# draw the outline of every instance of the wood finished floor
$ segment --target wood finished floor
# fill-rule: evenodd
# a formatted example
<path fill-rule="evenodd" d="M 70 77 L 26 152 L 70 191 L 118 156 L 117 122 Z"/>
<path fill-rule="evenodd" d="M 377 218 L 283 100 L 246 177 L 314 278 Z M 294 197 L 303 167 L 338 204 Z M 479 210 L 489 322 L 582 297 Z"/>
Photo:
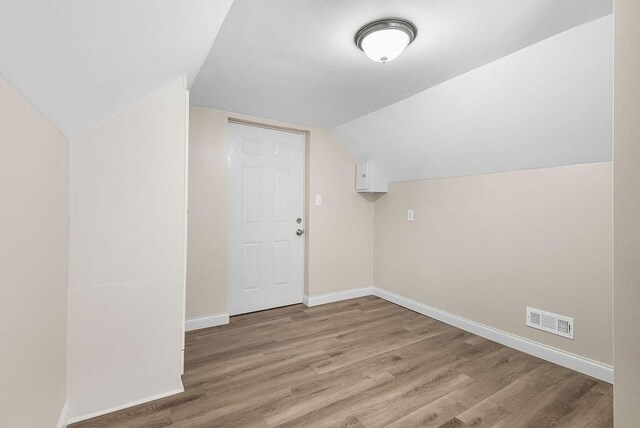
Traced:
<path fill-rule="evenodd" d="M 298 305 L 234 317 L 228 325 L 188 333 L 186 341 L 184 393 L 75 424 L 70 427 L 276 427 L 412 427 L 416 426 L 451 427 L 613 427 L 612 386 L 608 384 L 500 345 L 374 297 L 366 297 L 310 308 Z"/>

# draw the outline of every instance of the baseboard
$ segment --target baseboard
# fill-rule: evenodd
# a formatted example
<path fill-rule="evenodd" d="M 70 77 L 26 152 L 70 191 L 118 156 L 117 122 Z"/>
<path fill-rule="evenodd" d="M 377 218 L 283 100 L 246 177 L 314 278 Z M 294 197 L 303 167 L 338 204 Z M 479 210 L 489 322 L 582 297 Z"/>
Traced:
<path fill-rule="evenodd" d="M 186 320 L 185 325 L 185 331 L 191 331 L 206 328 L 229 324 L 229 313 L 221 313 L 223 314 L 218 314 L 188 319 Z"/>
<path fill-rule="evenodd" d="M 373 287 L 367 287 L 363 288 L 360 288 L 343 291 L 312 296 L 303 295 L 303 302 L 306 306 L 311 307 L 324 304 L 366 296 L 373 295 Z"/>
<path fill-rule="evenodd" d="M 304 296 L 303 303 L 309 307 L 370 295 L 374 295 L 383 299 L 421 314 L 520 351 L 601 380 L 613 384 L 613 367 L 605 364 L 514 335 L 424 304 L 391 292 L 374 287 L 347 290 L 334 293 L 330 293 L 314 296 Z"/>
<path fill-rule="evenodd" d="M 68 403 L 65 403 L 62 408 L 60 413 L 59 418 L 55 426 L 55 428 L 66 428 L 67 426 L 67 421 Z"/>
<path fill-rule="evenodd" d="M 184 388 L 180 379 L 179 381 L 178 388 L 175 390 L 138 400 L 128 403 L 82 416 L 72 418 L 67 421 L 67 424 L 71 424 L 83 421 L 107 414 L 156 400 L 167 397 L 184 392 Z"/>
<path fill-rule="evenodd" d="M 613 384 L 613 367 L 605 364 L 523 338 L 458 316 L 429 306 L 382 289 L 374 288 L 373 294 L 386 300 L 461 329 L 531 355 L 601 380 Z"/>

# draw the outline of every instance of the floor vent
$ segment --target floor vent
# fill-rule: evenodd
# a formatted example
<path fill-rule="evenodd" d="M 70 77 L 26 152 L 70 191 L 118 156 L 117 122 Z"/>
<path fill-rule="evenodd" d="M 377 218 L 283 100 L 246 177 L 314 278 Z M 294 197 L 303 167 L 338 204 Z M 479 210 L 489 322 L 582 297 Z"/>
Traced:
<path fill-rule="evenodd" d="M 568 338 L 573 339 L 574 337 L 574 322 L 573 318 L 568 317 L 528 307 L 526 309 L 526 325 L 541 330 Z"/>

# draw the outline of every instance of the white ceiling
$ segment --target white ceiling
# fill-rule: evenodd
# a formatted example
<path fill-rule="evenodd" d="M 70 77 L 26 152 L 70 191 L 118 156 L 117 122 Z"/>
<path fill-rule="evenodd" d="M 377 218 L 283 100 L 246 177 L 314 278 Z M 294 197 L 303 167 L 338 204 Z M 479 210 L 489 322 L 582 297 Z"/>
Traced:
<path fill-rule="evenodd" d="M 286 121 L 331 128 L 391 104 L 577 25 L 611 13 L 612 0 L 276 0 L 235 0 L 191 92 L 192 104 Z M 353 37 L 358 28 L 369 21 L 388 16 L 410 19 L 418 28 L 418 37 L 397 60 L 386 64 L 374 63 L 354 46 Z"/>
<path fill-rule="evenodd" d="M 289 122 L 331 128 L 357 157 L 374 159 L 390 180 L 437 177 L 605 160 L 611 159 L 611 18 L 612 0 L 228 0 L 0 0 L 0 72 L 71 139 L 142 96 L 186 74 L 191 88 L 192 104 Z M 399 59 L 387 64 L 374 63 L 355 47 L 352 36 L 362 24 L 388 15 L 409 19 L 418 26 L 418 37 Z M 550 49 L 541 49 L 553 40 L 562 41 Z"/>
<path fill-rule="evenodd" d="M 193 82 L 212 44 L 233 0 L 1 0 L 0 5 L 0 72 L 66 135 L 72 138 L 144 95 L 177 78 L 186 75 L 189 83 Z"/>
<path fill-rule="evenodd" d="M 332 131 L 357 157 L 372 159 L 390 181 L 466 175 L 509 170 L 587 163 L 612 160 L 612 139 L 613 19 L 610 15 L 574 28 L 424 91 L 411 97 L 337 127 Z"/>

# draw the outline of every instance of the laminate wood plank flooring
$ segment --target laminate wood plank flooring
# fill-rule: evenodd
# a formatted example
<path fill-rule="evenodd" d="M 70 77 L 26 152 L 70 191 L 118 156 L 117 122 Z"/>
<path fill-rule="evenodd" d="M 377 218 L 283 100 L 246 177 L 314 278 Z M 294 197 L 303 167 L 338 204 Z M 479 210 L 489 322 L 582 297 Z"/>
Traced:
<path fill-rule="evenodd" d="M 136 427 L 387 427 L 581 427 L 613 427 L 613 394 L 611 385 L 520 352 L 416 313 L 376 297 L 371 296 L 309 308 L 297 305 L 233 317 L 228 325 L 186 333 L 184 393 L 144 404 L 71 425 L 72 428 L 97 427 L 131 428 Z"/>

